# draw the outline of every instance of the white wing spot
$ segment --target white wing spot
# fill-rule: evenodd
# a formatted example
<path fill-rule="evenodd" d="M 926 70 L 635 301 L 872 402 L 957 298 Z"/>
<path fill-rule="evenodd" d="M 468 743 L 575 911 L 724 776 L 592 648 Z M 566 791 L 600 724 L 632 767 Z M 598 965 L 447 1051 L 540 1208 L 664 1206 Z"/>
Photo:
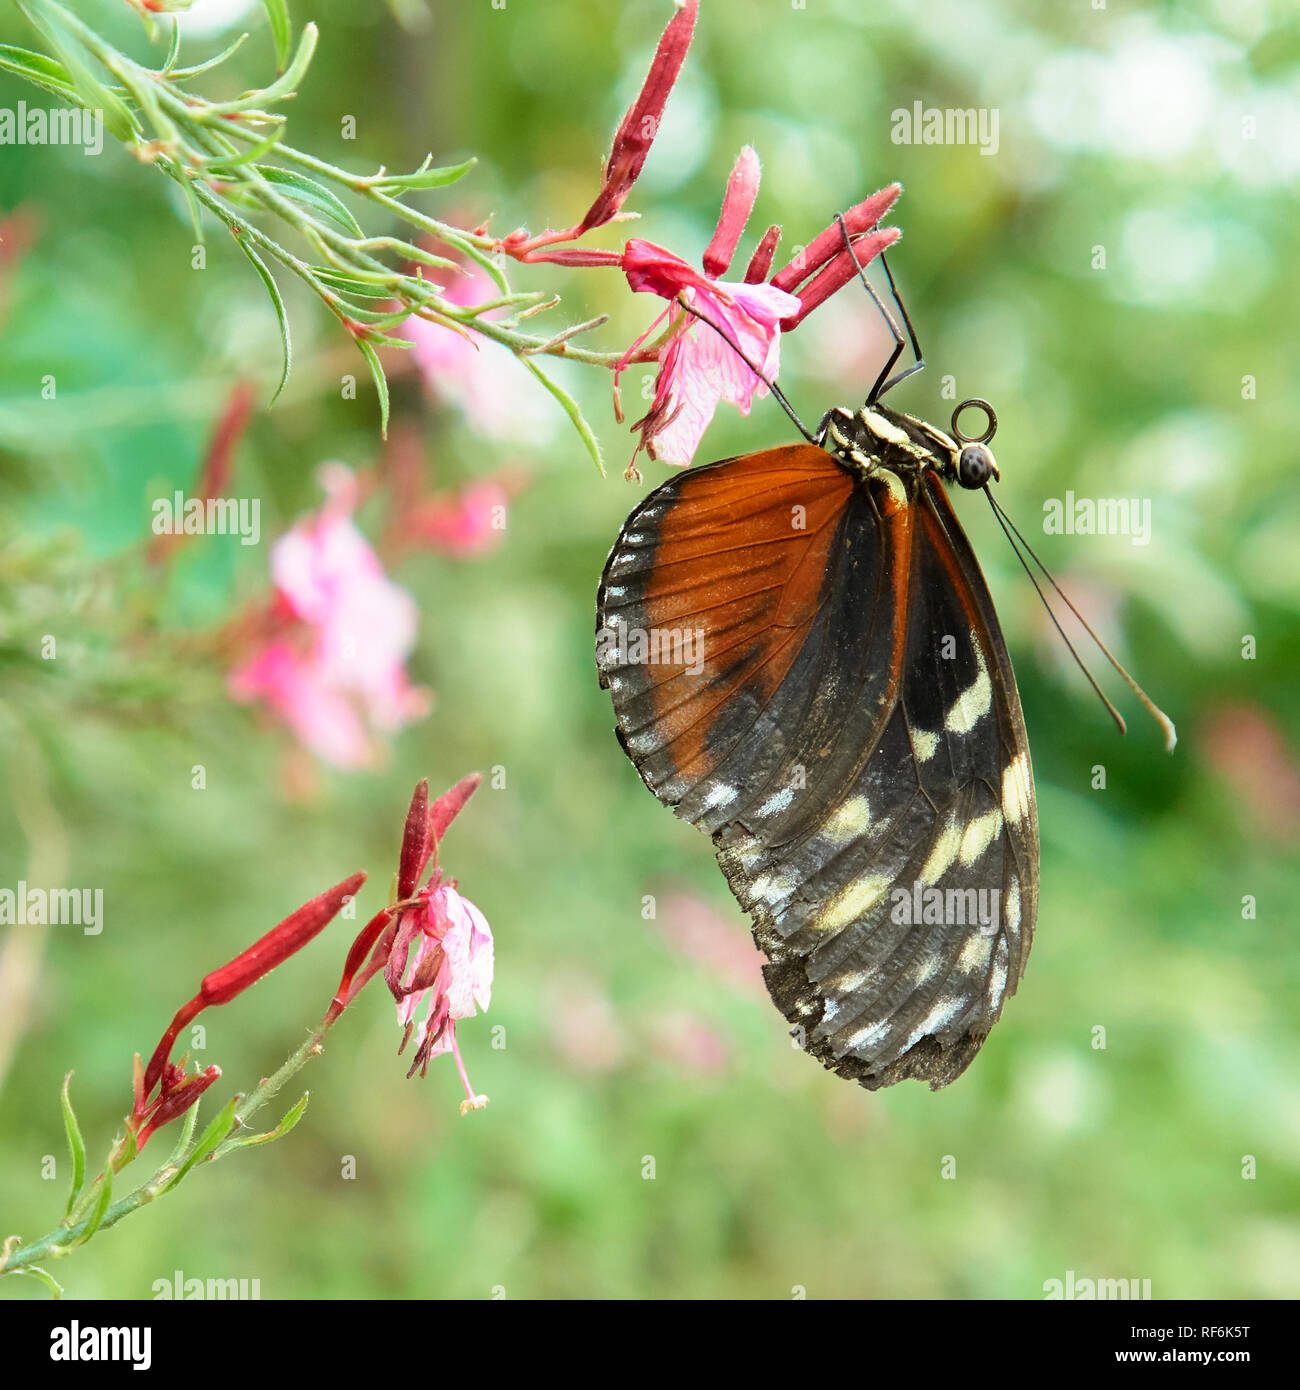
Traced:
<path fill-rule="evenodd" d="M 937 955 L 931 955 L 922 959 L 912 970 L 912 979 L 914 986 L 920 987 L 934 977 L 942 965 L 942 959 Z"/>
<path fill-rule="evenodd" d="M 793 789 L 786 787 L 774 794 L 758 808 L 757 814 L 764 816 L 774 815 L 787 808 L 793 800 Z"/>
<path fill-rule="evenodd" d="M 861 1029 L 852 1035 L 845 1044 L 845 1051 L 858 1049 L 877 1042 L 888 1033 L 892 1025 L 891 1019 L 886 1019 Z"/>
<path fill-rule="evenodd" d="M 999 937 L 992 972 L 990 976 L 987 996 L 991 1008 L 995 1010 L 1000 1006 L 1007 982 L 1008 968 L 1008 949 L 1005 937 Z"/>
<path fill-rule="evenodd" d="M 870 822 L 870 809 L 866 796 L 858 795 L 843 802 L 827 820 L 821 830 L 821 836 L 832 844 L 839 845 L 866 831 Z"/>
<path fill-rule="evenodd" d="M 856 991 L 869 977 L 872 971 L 862 968 L 855 968 L 844 971 L 832 981 L 835 988 L 843 994 L 850 994 Z"/>
<path fill-rule="evenodd" d="M 1026 755 L 1023 748 L 1003 771 L 1001 798 L 1004 815 L 1013 824 L 1018 825 L 1028 817 L 1030 804 L 1029 797 L 1029 771 Z"/>
<path fill-rule="evenodd" d="M 815 926 L 819 931 L 834 932 L 854 922 L 872 908 L 884 896 L 893 879 L 885 875 L 873 875 L 852 881 L 830 898 L 815 919 Z"/>
<path fill-rule="evenodd" d="M 970 866 L 983 854 L 995 837 L 1000 833 L 1003 823 L 1002 812 L 995 808 L 967 823 L 962 836 L 959 852 L 959 858 L 962 866 Z"/>
<path fill-rule="evenodd" d="M 950 866 L 956 857 L 961 844 L 962 836 L 954 817 L 950 817 L 946 826 L 936 841 L 928 858 L 919 875 L 919 880 L 922 886 L 933 885 Z"/>
<path fill-rule="evenodd" d="M 789 871 L 761 875 L 753 881 L 750 891 L 753 896 L 771 904 L 781 900 L 787 896 L 794 885 L 794 877 Z"/>
<path fill-rule="evenodd" d="M 986 967 L 991 951 L 993 937 L 977 934 L 966 943 L 958 957 L 958 968 L 966 974 Z"/>
<path fill-rule="evenodd" d="M 979 672 L 972 684 L 958 695 L 945 720 L 945 727 L 948 731 L 959 734 L 969 732 L 983 715 L 991 710 L 991 683 L 982 653 L 977 646 L 975 651 Z"/>
<path fill-rule="evenodd" d="M 924 1037 L 932 1035 L 941 1029 L 963 1010 L 967 1002 L 962 996 L 939 1001 L 918 1025 L 909 1037 L 906 1046 L 910 1048 Z"/>
<path fill-rule="evenodd" d="M 705 811 L 728 805 L 737 799 L 738 793 L 736 788 L 724 783 L 717 783 L 708 793 L 703 804 Z"/>
<path fill-rule="evenodd" d="M 917 730 L 913 730 L 911 736 L 917 758 L 923 762 L 928 761 L 938 750 L 939 739 L 936 733 Z"/>

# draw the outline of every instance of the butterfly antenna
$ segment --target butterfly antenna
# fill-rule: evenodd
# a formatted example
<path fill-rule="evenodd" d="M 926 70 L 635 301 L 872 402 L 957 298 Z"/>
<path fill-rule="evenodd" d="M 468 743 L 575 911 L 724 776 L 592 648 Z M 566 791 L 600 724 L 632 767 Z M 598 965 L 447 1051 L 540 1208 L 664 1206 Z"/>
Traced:
<path fill-rule="evenodd" d="M 880 254 L 892 296 L 902 315 L 916 360 L 912 365 L 893 377 L 889 375 L 907 343 L 895 318 L 870 282 L 858 257 L 843 214 L 838 212 L 835 219 L 839 226 L 848 252 L 855 265 L 860 282 L 884 318 L 894 338 L 894 347 L 890 356 L 868 396 L 868 404 L 874 403 L 879 397 L 910 376 L 923 369 L 925 365 L 913 326 L 900 297 L 883 250 Z"/>
<path fill-rule="evenodd" d="M 983 489 L 998 522 L 1035 588 L 1055 627 L 1094 690 L 1114 719 L 1122 735 L 1127 730 L 1121 715 L 1101 690 L 1061 627 L 1045 596 L 1016 543 L 1020 544 L 1110 663 L 1127 684 L 1164 732 L 1166 751 L 1172 752 L 1177 743 L 1176 726 L 1151 699 L 1109 649 L 1069 598 L 1008 515 L 996 500 L 987 486 Z"/>
<path fill-rule="evenodd" d="M 815 444 L 819 441 L 806 427 L 784 393 L 774 380 L 768 378 L 724 329 L 707 315 L 685 301 L 680 295 L 677 301 L 681 307 L 711 328 L 720 336 L 771 393 L 806 440 Z"/>

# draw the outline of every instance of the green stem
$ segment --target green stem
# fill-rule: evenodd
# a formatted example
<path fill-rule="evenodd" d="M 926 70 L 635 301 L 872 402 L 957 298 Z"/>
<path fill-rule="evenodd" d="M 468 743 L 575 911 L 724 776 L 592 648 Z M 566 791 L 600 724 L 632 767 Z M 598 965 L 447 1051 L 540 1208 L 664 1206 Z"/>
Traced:
<path fill-rule="evenodd" d="M 44 1260 L 64 1257 L 76 1249 L 91 1220 L 89 1212 L 102 1181 L 102 1174 L 82 1196 L 72 1217 L 41 1238 L 13 1248 L 0 1257 L 0 1276 L 27 1271 Z M 301 1045 L 272 1076 L 263 1080 L 235 1107 L 235 1125 L 230 1137 L 216 1148 L 203 1162 L 212 1162 L 239 1146 L 242 1130 L 251 1116 L 274 1097 L 313 1057 L 320 1054 L 322 1040 L 337 1020 L 326 1017 Z M 128 1195 L 108 1207 L 93 1233 L 97 1234 L 170 1191 L 172 1182 L 193 1147 L 193 1142 L 183 1145 L 144 1183 Z"/>

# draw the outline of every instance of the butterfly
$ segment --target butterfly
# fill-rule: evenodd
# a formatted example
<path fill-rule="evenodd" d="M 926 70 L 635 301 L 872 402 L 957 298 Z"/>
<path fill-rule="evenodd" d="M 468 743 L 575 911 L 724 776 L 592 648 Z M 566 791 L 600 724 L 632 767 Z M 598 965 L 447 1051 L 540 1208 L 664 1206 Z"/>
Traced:
<path fill-rule="evenodd" d="M 613 701 L 621 746 L 655 797 L 712 837 L 718 862 L 765 955 L 764 980 L 797 1041 L 829 1069 L 874 1090 L 914 1077 L 939 1090 L 969 1067 L 1023 976 L 1035 929 L 1040 884 L 1037 809 L 1029 746 L 1014 673 L 985 578 L 948 497 L 950 486 L 983 491 L 1000 473 L 988 444 L 998 423 L 989 403 L 972 398 L 953 411 L 951 433 L 880 403 L 882 394 L 925 364 L 890 276 L 917 363 L 889 379 L 904 342 L 894 318 L 866 284 L 894 332 L 895 349 L 862 408 L 833 408 L 808 440 L 694 467 L 653 490 L 629 515 L 605 564 L 597 598 L 597 669 Z M 977 437 L 963 433 L 958 420 L 971 407 L 985 411 L 987 426 Z"/>

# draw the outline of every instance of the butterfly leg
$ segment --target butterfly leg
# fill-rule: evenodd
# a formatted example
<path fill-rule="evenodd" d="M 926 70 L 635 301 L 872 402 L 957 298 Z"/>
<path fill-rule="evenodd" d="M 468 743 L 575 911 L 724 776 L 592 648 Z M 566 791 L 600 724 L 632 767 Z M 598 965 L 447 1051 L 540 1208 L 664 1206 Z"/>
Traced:
<path fill-rule="evenodd" d="M 869 281 L 861 264 L 858 260 L 842 213 L 835 217 L 839 225 L 847 248 L 857 267 L 859 277 L 868 294 L 884 318 L 894 338 L 894 347 L 888 360 L 876 380 L 867 398 L 867 404 L 873 404 L 882 395 L 908 377 L 922 369 L 925 365 L 913 326 L 899 295 L 884 252 L 880 253 L 892 296 L 902 315 L 909 336 L 906 340 L 895 318 Z M 892 378 L 890 374 L 907 344 L 909 338 L 916 362 Z"/>

